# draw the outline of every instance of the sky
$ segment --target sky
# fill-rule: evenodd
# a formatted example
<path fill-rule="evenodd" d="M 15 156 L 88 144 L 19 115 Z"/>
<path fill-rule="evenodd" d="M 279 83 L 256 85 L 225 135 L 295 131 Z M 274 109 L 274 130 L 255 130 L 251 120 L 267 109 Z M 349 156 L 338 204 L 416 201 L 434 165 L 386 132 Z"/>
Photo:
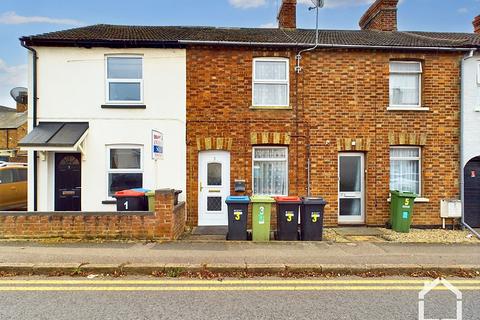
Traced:
<path fill-rule="evenodd" d="M 20 46 L 18 37 L 100 23 L 115 24 L 150 25 L 177 25 L 240 27 L 276 27 L 276 17 L 280 0 L 137 0 L 133 1 L 117 0 L 0 0 L 0 105 L 13 107 L 15 103 L 9 94 L 10 89 L 17 86 L 27 86 L 27 50 Z M 398 15 L 398 28 L 402 31 L 427 31 L 472 32 L 471 20 L 480 13 L 480 0 L 400 0 Z M 325 0 L 325 6 L 320 12 L 320 29 L 358 29 L 358 20 L 374 0 Z M 297 26 L 301 28 L 315 28 L 315 16 L 313 11 L 309 11 L 310 0 L 298 0 L 299 4 L 297 11 Z"/>

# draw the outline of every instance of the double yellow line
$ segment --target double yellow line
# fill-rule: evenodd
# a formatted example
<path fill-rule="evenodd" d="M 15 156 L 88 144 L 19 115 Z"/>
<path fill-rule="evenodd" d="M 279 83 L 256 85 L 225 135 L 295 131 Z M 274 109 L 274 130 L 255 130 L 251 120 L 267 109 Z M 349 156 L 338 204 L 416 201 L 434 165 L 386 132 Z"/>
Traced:
<path fill-rule="evenodd" d="M 413 279 L 409 280 L 365 279 L 337 280 L 319 280 L 315 279 L 283 280 L 196 280 L 100 280 L 94 279 L 92 280 L 0 280 L 0 292 L 5 291 L 215 291 L 331 291 L 420 291 L 428 280 Z M 462 291 L 480 291 L 480 280 L 453 280 L 448 281 Z M 439 286 L 434 290 L 448 290 L 444 286 Z"/>

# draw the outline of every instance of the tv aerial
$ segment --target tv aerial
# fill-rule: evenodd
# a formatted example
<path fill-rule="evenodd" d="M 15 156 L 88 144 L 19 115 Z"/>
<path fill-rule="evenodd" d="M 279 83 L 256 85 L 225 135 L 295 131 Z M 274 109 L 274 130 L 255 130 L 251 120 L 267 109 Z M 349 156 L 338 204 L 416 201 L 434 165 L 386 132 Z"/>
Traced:
<path fill-rule="evenodd" d="M 324 1 L 326 0 L 311 0 L 313 7 L 309 7 L 309 11 L 314 10 L 316 10 L 316 18 L 315 39 L 315 44 L 314 46 L 300 51 L 296 56 L 296 62 L 295 71 L 299 74 L 302 70 L 301 63 L 302 55 L 303 53 L 315 50 L 319 45 L 319 9 L 324 7 Z"/>

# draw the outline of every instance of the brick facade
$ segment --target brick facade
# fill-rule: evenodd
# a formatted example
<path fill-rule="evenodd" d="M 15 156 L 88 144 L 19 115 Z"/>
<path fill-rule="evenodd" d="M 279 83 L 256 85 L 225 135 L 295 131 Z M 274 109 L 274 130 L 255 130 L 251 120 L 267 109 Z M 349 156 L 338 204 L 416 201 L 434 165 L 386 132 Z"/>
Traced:
<path fill-rule="evenodd" d="M 283 145 L 289 148 L 289 195 L 305 195 L 307 191 L 307 158 L 310 153 L 311 165 L 311 194 L 324 197 L 328 203 L 325 216 L 325 225 L 334 226 L 338 224 L 338 152 L 361 152 L 365 154 L 366 209 L 366 225 L 385 225 L 389 214 L 389 149 L 391 145 L 419 145 L 422 150 L 422 197 L 428 198 L 429 202 L 415 204 L 414 225 L 440 225 L 439 204 L 441 198 L 457 198 L 459 194 L 458 178 L 460 89 L 459 85 L 461 53 L 415 52 L 325 49 L 304 54 L 302 60 L 303 71 L 298 75 L 294 70 L 296 52 L 288 50 L 258 49 L 235 47 L 190 47 L 187 51 L 187 179 L 188 225 L 196 225 L 198 216 L 198 155 L 200 150 L 215 149 L 229 150 L 231 154 L 231 191 L 235 179 L 246 179 L 247 194 L 252 195 L 252 149 L 254 145 Z M 258 110 L 252 108 L 252 60 L 256 57 L 287 57 L 290 62 L 290 110 Z M 396 59 L 421 61 L 423 66 L 422 85 L 422 105 L 430 111 L 386 111 L 389 104 L 389 62 Z"/>
<path fill-rule="evenodd" d="M 26 136 L 28 130 L 27 126 L 27 122 L 26 122 L 16 129 L 10 129 L 0 128 L 0 150 L 18 150 L 18 144 L 21 139 Z M 8 161 L 15 162 L 26 162 L 27 158 L 25 153 L 18 154 L 18 151 L 15 157 L 11 157 Z M 25 112 L 27 109 L 27 104 L 17 103 L 17 112 Z"/>
<path fill-rule="evenodd" d="M 46 213 L 36 212 L 31 213 L 21 212 L 0 212 L 0 238 L 6 239 L 11 238 L 27 238 L 25 239 L 59 237 L 77 239 L 93 239 L 97 238 L 110 239 L 134 239 L 165 240 L 176 239 L 185 231 L 185 202 L 174 205 L 174 189 L 156 190 L 155 201 L 155 212 L 142 212 L 130 213 L 126 212 L 96 213 L 74 213 L 50 212 Z"/>

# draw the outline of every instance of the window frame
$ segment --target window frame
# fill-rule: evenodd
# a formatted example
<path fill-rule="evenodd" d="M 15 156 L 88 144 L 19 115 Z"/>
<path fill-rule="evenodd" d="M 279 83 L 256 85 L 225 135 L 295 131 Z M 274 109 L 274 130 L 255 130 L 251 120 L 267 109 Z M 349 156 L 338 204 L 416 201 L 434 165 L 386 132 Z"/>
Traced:
<path fill-rule="evenodd" d="M 480 61 L 477 61 L 477 77 L 476 75 L 477 83 L 476 82 L 477 86 L 480 86 Z"/>
<path fill-rule="evenodd" d="M 419 182 L 418 180 L 419 188 L 419 194 L 417 194 L 417 198 L 421 198 L 422 196 L 423 191 L 422 182 L 422 148 L 421 146 L 390 146 L 389 152 L 390 154 L 391 149 L 418 149 L 419 153 L 419 157 L 394 157 L 392 158 L 389 153 L 389 171 L 391 167 L 391 161 L 394 160 L 403 160 L 407 161 L 412 160 L 418 161 L 419 165 Z M 390 171 L 389 183 L 389 187 L 390 189 L 391 177 L 391 171 Z"/>
<path fill-rule="evenodd" d="M 408 61 L 390 60 L 389 63 L 389 107 L 394 108 L 398 108 L 415 109 L 422 108 L 422 88 L 423 70 L 423 66 L 421 61 Z M 396 104 L 392 104 L 391 83 L 391 76 L 396 74 L 402 75 L 407 74 L 412 74 L 419 75 L 418 80 L 418 105 Z M 415 64 L 419 65 L 421 71 L 407 71 L 403 72 L 393 71 L 391 67 L 393 63 L 404 64 Z"/>
<path fill-rule="evenodd" d="M 110 173 L 142 173 L 142 182 L 144 178 L 144 145 L 130 144 L 132 145 L 126 144 L 113 144 L 111 145 L 106 145 L 106 195 L 107 199 L 112 199 L 112 200 L 116 199 L 109 195 L 109 177 Z M 140 169 L 111 169 L 111 149 L 140 149 Z"/>
<path fill-rule="evenodd" d="M 288 196 L 289 192 L 289 150 L 288 146 L 253 146 L 252 149 L 252 195 L 256 195 L 277 196 Z M 285 149 L 286 151 L 285 161 L 286 171 L 285 183 L 286 187 L 286 194 L 255 194 L 255 178 L 254 174 L 255 166 L 255 161 L 278 161 L 281 159 L 277 158 L 263 158 L 259 160 L 255 159 L 255 149 Z"/>
<path fill-rule="evenodd" d="M 126 54 L 110 54 L 105 56 L 105 100 L 107 105 L 123 104 L 128 105 L 140 105 L 144 103 L 144 56 L 139 54 L 132 54 L 130 55 Z M 141 60 L 142 75 L 141 79 L 130 79 L 126 78 L 118 79 L 112 79 L 108 78 L 108 58 L 140 58 Z M 110 83 L 140 83 L 140 100 L 110 100 Z"/>
<path fill-rule="evenodd" d="M 252 76 L 252 107 L 255 108 L 269 107 L 284 108 L 290 108 L 290 62 L 289 58 L 277 57 L 259 57 L 253 59 Z M 271 104 L 255 104 L 255 84 L 279 84 L 286 85 L 287 89 L 286 96 L 286 104 L 277 104 L 279 105 Z M 286 67 L 286 80 L 260 80 L 256 79 L 256 61 L 270 62 L 283 62 Z"/>
<path fill-rule="evenodd" d="M 7 167 L 0 171 L 1 172 L 9 172 L 10 174 L 11 181 L 9 182 L 2 182 L 2 180 L 0 180 L 0 185 L 4 185 L 11 184 L 15 183 L 15 171 L 14 173 L 13 168 L 9 168 Z"/>

